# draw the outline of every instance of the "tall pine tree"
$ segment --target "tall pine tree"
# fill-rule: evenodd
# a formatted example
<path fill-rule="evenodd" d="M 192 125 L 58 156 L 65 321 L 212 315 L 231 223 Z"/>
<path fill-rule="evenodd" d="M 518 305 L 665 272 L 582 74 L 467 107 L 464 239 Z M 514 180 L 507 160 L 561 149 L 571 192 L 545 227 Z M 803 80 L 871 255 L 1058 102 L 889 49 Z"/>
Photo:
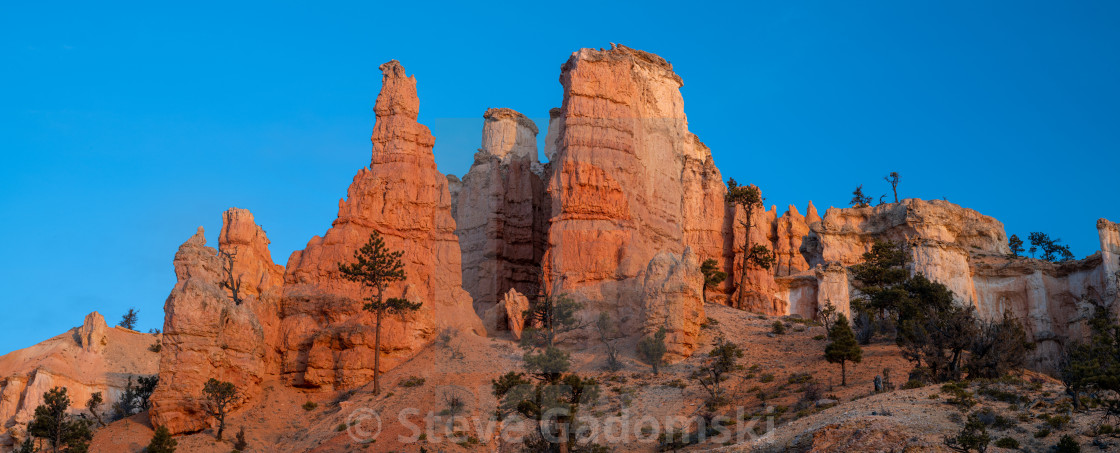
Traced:
<path fill-rule="evenodd" d="M 839 314 L 829 336 L 832 341 L 826 346 L 825 353 L 826 360 L 830 363 L 837 363 L 841 365 L 842 373 L 842 386 L 846 386 L 846 362 L 860 363 L 862 359 L 862 351 L 845 315 Z"/>
<path fill-rule="evenodd" d="M 380 343 L 383 318 L 386 313 L 395 315 L 418 310 L 422 304 L 418 302 L 414 303 L 402 298 L 385 298 L 385 290 L 388 284 L 398 281 L 402 281 L 406 278 L 402 261 L 403 251 L 390 251 L 377 231 L 373 231 L 365 245 L 354 252 L 354 262 L 347 264 L 339 263 L 339 270 L 344 278 L 361 284 L 367 289 L 372 291 L 374 295 L 363 298 L 367 302 L 363 309 L 375 313 L 374 396 L 380 393 L 379 379 L 380 375 L 379 361 L 381 353 Z"/>

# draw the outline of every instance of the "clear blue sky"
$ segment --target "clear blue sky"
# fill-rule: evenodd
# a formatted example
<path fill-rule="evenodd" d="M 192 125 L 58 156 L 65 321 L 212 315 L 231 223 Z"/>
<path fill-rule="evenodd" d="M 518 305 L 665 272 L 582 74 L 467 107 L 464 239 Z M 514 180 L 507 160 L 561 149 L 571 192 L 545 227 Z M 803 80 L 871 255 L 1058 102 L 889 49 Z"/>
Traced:
<path fill-rule="evenodd" d="M 176 248 L 202 224 L 215 244 L 222 211 L 234 205 L 252 210 L 271 238 L 274 259 L 279 263 L 329 227 L 354 173 L 369 161 L 373 103 L 380 84 L 379 63 L 398 58 L 419 81 L 422 120 L 436 135 L 436 159 L 442 172 L 464 174 L 480 142 L 481 114 L 489 107 L 511 107 L 537 119 L 560 104 L 559 66 L 577 49 L 620 43 L 659 54 L 672 62 L 681 76 L 690 128 L 709 145 L 724 176 L 760 185 L 770 205 L 844 206 L 860 182 L 876 197 L 888 190 L 880 177 L 891 171 L 901 172 L 903 197 L 945 198 L 1002 220 L 1011 234 L 1042 230 L 1069 242 L 1079 258 L 1097 251 L 1096 218 L 1120 219 L 1116 178 L 1120 156 L 1120 2 L 898 2 L 773 2 L 743 5 L 684 3 L 466 2 L 457 6 L 395 1 L 399 8 L 366 3 L 118 2 L 6 2 L 0 9 L 0 118 L 2 126 L 0 285 L 0 352 L 27 346 L 80 324 L 84 314 L 97 309 L 114 323 L 130 305 L 139 309 L 142 330 L 162 326 L 162 305 L 174 281 L 172 258 Z"/>

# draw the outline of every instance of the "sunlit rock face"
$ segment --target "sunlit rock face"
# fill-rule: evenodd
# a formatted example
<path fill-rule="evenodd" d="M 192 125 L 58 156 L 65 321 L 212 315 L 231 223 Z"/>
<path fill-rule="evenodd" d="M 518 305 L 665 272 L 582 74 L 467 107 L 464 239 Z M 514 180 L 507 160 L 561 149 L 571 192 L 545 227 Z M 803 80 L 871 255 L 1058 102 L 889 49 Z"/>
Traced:
<path fill-rule="evenodd" d="M 382 335 L 382 367 L 387 369 L 412 355 L 440 330 L 449 327 L 486 334 L 472 306 L 470 295 L 463 290 L 460 246 L 452 213 L 452 201 L 448 178 L 437 170 L 432 151 L 434 139 L 427 127 L 418 123 L 419 104 L 415 77 L 407 76 L 401 64 L 394 60 L 382 65 L 382 88 L 375 105 L 376 119 L 371 139 L 373 149 L 370 167 L 359 170 L 339 208 L 338 217 L 324 236 L 311 238 L 305 249 L 291 254 L 285 275 L 285 296 L 282 303 L 282 373 L 296 385 L 348 387 L 369 381 L 373 373 L 373 314 L 361 310 L 363 297 L 368 296 L 358 284 L 341 278 L 337 264 L 353 260 L 353 253 L 367 241 L 372 231 L 377 231 L 390 249 L 402 251 L 406 281 L 390 284 L 385 297 L 401 297 L 424 303 L 419 311 L 407 315 L 385 317 Z"/>
<path fill-rule="evenodd" d="M 26 439 L 26 425 L 33 420 L 36 407 L 43 403 L 43 394 L 57 386 L 65 387 L 72 403 L 69 413 L 87 415 L 84 405 L 94 393 L 100 392 L 104 401 L 103 410 L 119 402 L 130 377 L 155 375 L 160 355 L 148 348 L 159 340 L 159 335 L 138 332 L 121 327 L 108 327 L 103 316 L 95 311 L 85 316 L 83 324 L 35 345 L 0 356 L 0 447 L 11 447 L 17 439 Z"/>
<path fill-rule="evenodd" d="M 547 190 L 551 200 L 551 223 L 548 232 L 548 248 L 543 261 L 545 284 L 553 293 L 566 292 L 589 304 L 587 312 L 607 311 L 635 332 L 644 319 L 641 301 L 643 274 L 656 254 L 663 252 L 679 255 L 689 246 L 701 257 L 724 258 L 725 206 L 723 201 L 724 185 L 707 148 L 688 129 L 680 89 L 682 83 L 668 62 L 656 55 L 615 45 L 609 50 L 580 49 L 562 66 L 560 78 L 564 93 L 563 105 L 552 117 L 545 147 L 552 166 Z"/>
<path fill-rule="evenodd" d="M 273 263 L 267 247 L 269 242 L 248 211 L 234 208 L 225 213 L 219 248 L 223 254 L 207 245 L 202 228 L 179 248 L 174 263 L 177 282 L 166 302 L 158 387 L 151 397 L 153 424 L 167 427 L 174 433 L 199 431 L 210 425 L 196 398 L 207 380 L 213 378 L 234 383 L 247 399 L 257 396 L 263 379 L 279 370 L 274 345 L 279 341 L 278 292 L 283 268 Z M 231 276 L 241 282 L 236 296 L 228 283 Z"/>
<path fill-rule="evenodd" d="M 473 296 L 476 312 L 483 313 L 496 305 L 511 288 L 523 294 L 536 296 L 540 288 L 540 266 L 547 240 L 548 204 L 543 180 L 545 169 L 538 160 L 536 138 L 538 130 L 535 124 L 522 114 L 507 108 L 486 110 L 481 147 L 474 157 L 474 163 L 462 180 L 456 199 L 456 230 L 462 249 L 463 287 Z"/>

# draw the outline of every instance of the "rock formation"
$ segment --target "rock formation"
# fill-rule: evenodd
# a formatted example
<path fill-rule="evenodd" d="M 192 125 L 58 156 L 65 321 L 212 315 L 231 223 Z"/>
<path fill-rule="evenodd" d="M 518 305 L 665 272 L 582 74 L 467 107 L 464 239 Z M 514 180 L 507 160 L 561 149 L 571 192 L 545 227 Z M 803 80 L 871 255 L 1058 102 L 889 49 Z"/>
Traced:
<path fill-rule="evenodd" d="M 456 230 L 462 249 L 463 287 L 473 296 L 476 312 L 482 313 L 492 307 L 512 288 L 523 294 L 537 295 L 540 282 L 540 265 L 547 239 L 546 228 L 548 216 L 543 177 L 544 168 L 538 161 L 536 139 L 538 130 L 535 124 L 525 116 L 510 109 L 488 109 L 484 114 L 485 122 L 482 134 L 482 146 L 474 157 L 474 163 L 463 179 L 456 200 Z"/>
<path fill-rule="evenodd" d="M 524 325 L 524 314 L 529 308 L 529 300 L 515 289 L 510 289 L 500 302 L 488 309 L 483 316 L 483 321 L 486 328 L 495 331 L 509 331 L 515 339 L 520 340 Z"/>
<path fill-rule="evenodd" d="M 113 404 L 119 401 L 130 377 L 154 375 L 157 371 L 158 354 L 148 348 L 160 340 L 158 335 L 137 332 L 120 327 L 108 327 L 100 313 L 92 312 L 86 316 L 83 325 L 33 346 L 0 356 L 0 446 L 11 446 L 16 438 L 25 438 L 26 423 L 32 420 L 35 408 L 42 403 L 42 395 L 55 386 L 66 387 L 72 402 L 71 413 L 83 412 L 85 403 L 94 392 L 101 392 L 105 401 L 101 410 L 109 411 Z"/>
<path fill-rule="evenodd" d="M 370 167 L 361 169 L 354 178 L 345 200 L 340 200 L 338 217 L 323 237 L 313 237 L 304 250 L 294 252 L 288 260 L 281 330 L 284 334 L 283 373 L 294 385 L 347 387 L 368 381 L 372 376 L 373 314 L 361 310 L 363 291 L 359 284 L 343 280 L 338 271 L 338 263 L 352 261 L 354 251 L 367 241 L 372 231 L 378 231 L 389 248 L 402 251 L 406 281 L 389 286 L 386 297 L 402 297 L 424 303 L 420 310 L 404 317 L 387 317 L 382 332 L 382 366 L 387 369 L 409 356 L 432 339 L 438 330 L 451 327 L 486 334 L 481 321 L 472 308 L 470 295 L 463 290 L 460 247 L 452 214 L 452 198 L 447 177 L 437 171 L 432 151 L 434 140 L 427 127 L 417 123 L 419 108 L 415 78 L 406 75 L 400 63 L 394 60 L 380 66 L 383 73 L 382 88 L 375 105 L 376 120 L 371 139 L 373 150 Z"/>
<path fill-rule="evenodd" d="M 696 256 L 689 247 L 680 256 L 665 252 L 658 253 L 650 262 L 645 272 L 641 298 L 645 316 L 643 331 L 644 335 L 652 335 L 662 328 L 666 329 L 666 344 L 667 348 L 665 360 L 670 363 L 674 363 L 690 356 L 696 347 L 702 323 L 706 320 L 705 311 L 700 292 L 703 282 Z"/>
<path fill-rule="evenodd" d="M 268 340 L 275 337 L 276 297 L 257 297 L 279 282 L 271 279 L 267 271 L 272 264 L 267 251 L 267 240 L 247 212 L 235 208 L 226 212 L 220 248 L 223 252 L 236 253 L 232 274 L 242 277 L 244 294 L 241 303 L 235 302 L 231 289 L 221 286 L 230 276 L 216 250 L 207 246 L 202 228 L 181 246 L 175 257 L 175 272 L 178 280 L 164 306 L 163 348 L 160 358 L 160 380 L 151 398 L 151 419 L 156 426 L 166 426 L 174 433 L 199 431 L 209 426 L 210 420 L 202 411 L 201 398 L 203 385 L 210 377 L 235 384 L 243 401 L 258 393 L 260 384 L 276 364 Z M 249 253 L 263 248 L 263 257 Z M 252 238 L 250 242 L 226 242 Z"/>
<path fill-rule="evenodd" d="M 616 314 L 621 323 L 642 323 L 645 319 L 639 302 L 643 287 L 643 274 L 656 254 L 664 252 L 680 255 L 687 246 L 703 257 L 724 256 L 724 185 L 707 148 L 688 130 L 680 90 L 682 83 L 668 62 L 658 56 L 621 46 L 606 50 L 580 49 L 560 68 L 564 97 L 562 108 L 552 114 L 545 150 L 553 165 L 547 191 L 551 199 L 551 222 L 548 233 L 548 248 L 542 265 L 547 287 L 553 293 L 569 293 L 588 304 L 587 314 L 606 309 Z"/>

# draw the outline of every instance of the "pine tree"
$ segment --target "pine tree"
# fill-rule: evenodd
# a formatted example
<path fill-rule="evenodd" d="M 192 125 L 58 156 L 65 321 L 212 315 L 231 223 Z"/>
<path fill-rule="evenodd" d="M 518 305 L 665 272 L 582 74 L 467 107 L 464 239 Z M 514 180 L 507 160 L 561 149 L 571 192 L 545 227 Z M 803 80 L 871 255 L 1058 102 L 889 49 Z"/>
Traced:
<path fill-rule="evenodd" d="M 825 353 L 826 360 L 830 363 L 840 363 L 842 371 L 842 386 L 846 386 L 846 362 L 860 363 L 862 359 L 862 351 L 857 341 L 846 316 L 839 314 L 832 330 L 829 335 L 832 341 L 826 346 Z"/>
<path fill-rule="evenodd" d="M 224 432 L 226 415 L 231 408 L 230 406 L 238 401 L 239 397 L 236 386 L 232 383 L 218 380 L 214 378 L 210 378 L 204 385 L 203 391 L 204 401 L 204 411 L 218 422 L 218 428 L 216 434 L 216 439 L 220 441 Z"/>
<path fill-rule="evenodd" d="M 130 330 L 135 330 L 135 327 L 138 320 L 138 311 L 133 308 L 129 308 L 128 312 L 122 316 L 122 320 L 117 325 Z"/>
<path fill-rule="evenodd" d="M 43 394 L 44 403 L 35 409 L 33 419 L 28 425 L 28 433 L 33 437 L 45 439 L 50 446 L 52 452 L 84 452 L 88 450 L 88 444 L 93 439 L 89 421 L 82 419 L 75 419 L 66 412 L 71 402 L 65 387 L 55 387 Z"/>
<path fill-rule="evenodd" d="M 248 442 L 246 441 L 244 427 L 241 427 L 235 437 L 234 449 L 238 451 L 245 451 L 248 446 Z"/>
<path fill-rule="evenodd" d="M 707 259 L 702 264 L 700 269 L 704 279 L 704 283 L 702 289 L 702 302 L 706 304 L 706 290 L 710 288 L 714 289 L 727 278 L 726 272 L 720 270 L 718 261 L 714 259 Z"/>
<path fill-rule="evenodd" d="M 101 392 L 94 392 L 87 401 L 86 407 L 99 425 L 104 426 L 105 424 L 102 419 L 100 413 L 100 407 L 103 402 L 103 397 Z"/>
<path fill-rule="evenodd" d="M 366 289 L 373 291 L 373 296 L 365 297 L 364 309 L 375 313 L 374 378 L 373 394 L 377 396 L 380 392 L 379 380 L 380 376 L 379 366 L 381 351 L 380 344 L 383 319 L 386 313 L 396 315 L 418 310 L 421 306 L 420 302 L 414 303 L 402 298 L 384 298 L 386 286 L 391 283 L 405 280 L 404 266 L 401 260 L 404 251 L 390 251 L 377 231 L 373 231 L 365 245 L 354 252 L 354 262 L 349 264 L 338 264 L 339 270 L 345 279 L 363 284 Z"/>
<path fill-rule="evenodd" d="M 868 207 L 872 199 L 870 196 L 865 196 L 862 189 L 862 183 L 852 192 L 853 197 L 850 201 L 850 205 L 853 207 L 858 208 Z"/>
<path fill-rule="evenodd" d="M 651 366 L 655 375 L 659 374 L 659 367 L 663 364 L 664 356 L 667 351 L 665 340 L 667 333 L 665 327 L 660 327 L 654 335 L 645 337 L 640 340 L 637 346 L 638 357 L 645 363 Z"/>
<path fill-rule="evenodd" d="M 899 201 L 897 193 L 897 188 L 900 178 L 899 173 L 895 172 L 891 172 L 889 175 L 884 177 L 884 180 L 888 182 L 891 186 L 894 197 L 894 203 L 898 203 Z"/>
<path fill-rule="evenodd" d="M 753 225 L 753 216 L 755 211 L 763 208 L 763 198 L 760 191 L 756 186 L 750 185 L 740 186 L 732 177 L 728 182 L 728 188 L 724 198 L 726 202 L 742 209 L 744 214 L 740 223 L 744 228 L 745 240 L 742 250 L 742 266 L 743 270 L 739 286 L 739 303 L 742 304 L 744 299 L 747 295 L 745 290 L 748 286 L 748 278 L 749 274 L 746 270 L 753 267 L 769 270 L 776 261 L 774 253 L 765 245 L 760 244 L 752 245 L 751 236 Z"/>
<path fill-rule="evenodd" d="M 159 426 L 156 430 L 147 448 L 147 453 L 174 453 L 177 445 L 177 440 L 173 439 L 170 432 L 166 426 Z"/>
<path fill-rule="evenodd" d="M 1013 234 L 1009 238 L 1008 242 L 1009 248 L 1011 252 L 1014 257 L 1019 257 L 1024 251 L 1023 247 L 1024 243 L 1018 236 Z"/>

